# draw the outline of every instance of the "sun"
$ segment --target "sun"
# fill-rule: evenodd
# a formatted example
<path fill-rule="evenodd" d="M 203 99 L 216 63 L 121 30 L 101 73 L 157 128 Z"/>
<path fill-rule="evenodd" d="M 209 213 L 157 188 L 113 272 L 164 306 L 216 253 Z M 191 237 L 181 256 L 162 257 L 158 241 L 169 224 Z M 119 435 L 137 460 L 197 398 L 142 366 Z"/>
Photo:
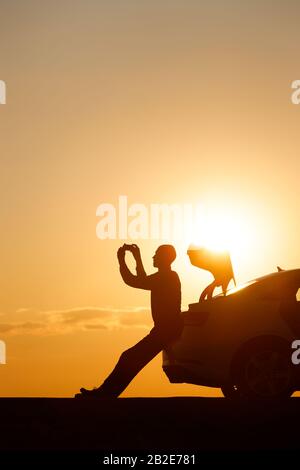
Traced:
<path fill-rule="evenodd" d="M 186 241 L 191 244 L 202 246 L 214 251 L 227 251 L 236 256 L 240 255 L 246 251 L 253 249 L 253 244 L 255 232 L 255 225 L 248 214 L 244 211 L 236 207 L 205 207 L 197 216 Z"/>

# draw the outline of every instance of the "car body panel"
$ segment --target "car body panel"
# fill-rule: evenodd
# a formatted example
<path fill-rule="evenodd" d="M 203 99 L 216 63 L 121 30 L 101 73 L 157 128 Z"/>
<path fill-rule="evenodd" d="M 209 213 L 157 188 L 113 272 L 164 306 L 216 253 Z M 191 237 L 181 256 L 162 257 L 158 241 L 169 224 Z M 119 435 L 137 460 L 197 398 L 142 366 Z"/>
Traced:
<path fill-rule="evenodd" d="M 227 292 L 225 296 L 221 295 L 190 305 L 188 311 L 182 313 L 184 321 L 184 328 L 181 338 L 168 347 L 163 353 L 163 368 L 171 382 L 182 382 L 193 383 L 205 386 L 220 387 L 228 380 L 233 360 L 237 353 L 247 342 L 259 337 L 269 336 L 282 338 L 290 343 L 300 335 L 300 328 L 295 327 L 291 328 L 292 322 L 288 322 L 285 314 L 293 310 L 294 319 L 297 323 L 298 312 L 300 317 L 300 302 L 296 302 L 296 294 L 300 284 L 300 269 L 276 272 L 251 281 L 241 288 L 237 288 Z"/>

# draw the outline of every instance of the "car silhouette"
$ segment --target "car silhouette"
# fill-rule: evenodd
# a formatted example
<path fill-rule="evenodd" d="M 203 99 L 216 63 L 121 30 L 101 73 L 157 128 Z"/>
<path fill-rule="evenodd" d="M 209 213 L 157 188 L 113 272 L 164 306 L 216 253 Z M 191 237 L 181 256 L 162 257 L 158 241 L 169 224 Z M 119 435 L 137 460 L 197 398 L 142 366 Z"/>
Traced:
<path fill-rule="evenodd" d="M 278 267 L 278 271 L 256 279 L 205 300 L 190 304 L 188 311 L 183 312 L 184 326 L 182 336 L 163 351 L 163 369 L 171 383 L 187 383 L 220 388 L 225 397 L 275 399 L 289 397 L 295 390 L 300 389 L 300 366 L 293 365 L 291 358 L 293 352 L 292 343 L 295 339 L 300 339 L 300 303 L 297 299 L 297 292 L 300 287 L 300 269 L 282 270 Z"/>

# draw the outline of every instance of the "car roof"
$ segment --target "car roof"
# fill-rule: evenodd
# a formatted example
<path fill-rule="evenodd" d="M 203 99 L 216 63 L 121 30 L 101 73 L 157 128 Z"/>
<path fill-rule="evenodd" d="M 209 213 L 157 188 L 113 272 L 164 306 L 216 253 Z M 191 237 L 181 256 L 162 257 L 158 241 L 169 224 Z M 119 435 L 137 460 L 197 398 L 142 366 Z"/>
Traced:
<path fill-rule="evenodd" d="M 256 282 L 260 282 L 266 280 L 270 280 L 276 278 L 286 278 L 288 277 L 295 278 L 295 280 L 299 278 L 300 280 L 300 269 L 298 268 L 299 269 L 286 270 L 282 270 L 268 274 L 258 278 L 256 278 L 249 282 L 253 283 Z"/>
<path fill-rule="evenodd" d="M 266 283 L 274 281 L 282 280 L 284 282 L 289 281 L 294 282 L 292 281 L 299 282 L 299 288 L 300 286 L 300 269 L 298 268 L 296 269 L 286 270 L 282 270 L 265 275 L 258 278 L 253 279 L 243 284 L 237 286 L 226 291 L 226 295 L 232 295 L 248 288 L 260 285 Z M 217 294 L 214 298 L 223 296 L 223 294 Z"/>

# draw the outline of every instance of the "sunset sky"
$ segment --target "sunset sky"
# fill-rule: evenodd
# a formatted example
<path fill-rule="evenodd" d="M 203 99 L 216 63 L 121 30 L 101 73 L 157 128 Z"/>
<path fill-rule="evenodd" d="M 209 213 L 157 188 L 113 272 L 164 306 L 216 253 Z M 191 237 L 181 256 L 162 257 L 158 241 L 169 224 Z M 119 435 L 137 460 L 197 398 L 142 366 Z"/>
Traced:
<path fill-rule="evenodd" d="M 150 293 L 125 286 L 119 274 L 116 252 L 120 245 L 133 240 L 101 240 L 96 236 L 97 206 L 105 202 L 117 205 L 119 195 L 127 195 L 129 203 L 201 204 L 214 220 L 215 231 L 232 233 L 231 253 L 237 283 L 275 271 L 277 264 L 286 269 L 300 267 L 300 245 L 299 241 L 300 107 L 291 103 L 292 81 L 299 79 L 300 5 L 299 0 L 256 0 L 244 2 L 236 0 L 185 1 L 98 0 L 22 1 L 0 0 L 0 77 L 7 85 L 7 105 L 0 105 L 0 177 L 1 241 L 0 338 L 7 344 L 7 364 L 0 366 L 0 396 L 71 396 L 82 386 L 89 388 L 100 384 L 123 351 L 144 336 L 151 327 Z M 160 354 L 130 385 L 122 396 L 220 395 L 220 391 L 189 385 L 171 385 L 163 373 Z M 176 246 L 178 257 L 173 266 L 182 281 L 182 309 L 199 298 L 200 291 L 211 281 L 211 274 L 189 265 L 186 241 L 170 240 Z M 162 240 L 135 240 L 141 248 L 146 272 L 153 273 L 152 255 Z"/>

